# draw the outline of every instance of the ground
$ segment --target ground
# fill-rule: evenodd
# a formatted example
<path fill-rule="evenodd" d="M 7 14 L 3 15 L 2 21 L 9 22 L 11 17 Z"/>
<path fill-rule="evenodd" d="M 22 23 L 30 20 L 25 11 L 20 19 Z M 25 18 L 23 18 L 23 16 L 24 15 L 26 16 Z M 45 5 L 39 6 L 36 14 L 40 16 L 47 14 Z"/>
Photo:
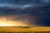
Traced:
<path fill-rule="evenodd" d="M 38 32 L 46 32 L 50 33 L 50 27 L 0 27 L 0 33 L 4 32 L 8 32 L 12 33 L 15 32 L 13 33 L 18 32 L 26 32 L 24 33 L 28 32 L 26 33 Z"/>

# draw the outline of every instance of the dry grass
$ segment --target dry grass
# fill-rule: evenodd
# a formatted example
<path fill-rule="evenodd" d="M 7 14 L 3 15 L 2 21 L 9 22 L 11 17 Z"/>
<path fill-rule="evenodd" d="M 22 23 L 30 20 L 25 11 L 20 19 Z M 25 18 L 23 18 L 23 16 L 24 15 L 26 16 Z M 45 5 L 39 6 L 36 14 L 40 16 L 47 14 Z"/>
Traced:
<path fill-rule="evenodd" d="M 0 33 L 3 32 L 9 32 L 10 33 L 17 32 L 15 33 L 20 32 L 26 33 L 30 33 L 35 32 L 33 33 L 38 32 L 44 32 L 42 33 L 46 32 L 50 33 L 50 27 L 28 27 L 30 28 L 26 27 L 28 28 L 22 27 L 0 27 Z"/>

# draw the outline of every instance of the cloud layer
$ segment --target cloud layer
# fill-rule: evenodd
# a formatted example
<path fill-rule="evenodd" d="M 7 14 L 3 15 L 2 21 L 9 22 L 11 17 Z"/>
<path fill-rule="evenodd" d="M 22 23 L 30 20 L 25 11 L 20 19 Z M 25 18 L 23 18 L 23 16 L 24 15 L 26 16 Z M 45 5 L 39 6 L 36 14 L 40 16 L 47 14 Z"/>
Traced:
<path fill-rule="evenodd" d="M 6 17 L 6 20 L 8 20 L 12 19 L 10 20 L 12 21 L 16 21 L 16 20 L 25 22 L 26 24 L 26 21 L 28 25 L 30 21 L 30 24 L 34 25 L 43 26 L 50 26 L 49 22 L 50 24 L 50 19 L 49 21 L 50 17 L 50 0 L 0 0 L 0 17 Z M 7 17 L 8 16 L 10 17 Z M 10 19 L 9 19 L 9 18 L 10 18 Z"/>

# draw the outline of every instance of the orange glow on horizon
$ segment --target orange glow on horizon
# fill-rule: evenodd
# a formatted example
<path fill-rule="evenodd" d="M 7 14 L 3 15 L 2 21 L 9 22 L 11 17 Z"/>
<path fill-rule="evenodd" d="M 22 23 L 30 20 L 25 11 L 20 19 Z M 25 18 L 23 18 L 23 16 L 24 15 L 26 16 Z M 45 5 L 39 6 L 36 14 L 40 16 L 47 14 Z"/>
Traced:
<path fill-rule="evenodd" d="M 0 21 L 0 26 L 17 26 L 17 24 L 13 23 L 15 22 L 9 21 Z"/>
<path fill-rule="evenodd" d="M 15 26 L 13 24 L 9 23 L 0 23 L 0 26 Z"/>
<path fill-rule="evenodd" d="M 6 20 L 6 18 L 1 18 L 0 21 L 0 26 L 28 26 L 28 24 L 25 24 L 29 22 L 26 21 L 25 22 L 16 20 L 17 21 L 13 21 L 10 19 L 11 20 Z M 29 26 L 30 26 L 31 25 L 29 25 Z"/>

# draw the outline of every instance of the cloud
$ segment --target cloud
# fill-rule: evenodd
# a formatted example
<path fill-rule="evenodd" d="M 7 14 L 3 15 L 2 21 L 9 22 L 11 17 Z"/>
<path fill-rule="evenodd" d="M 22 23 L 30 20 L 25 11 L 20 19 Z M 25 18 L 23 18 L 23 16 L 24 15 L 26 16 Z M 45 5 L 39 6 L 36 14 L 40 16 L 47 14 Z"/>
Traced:
<path fill-rule="evenodd" d="M 12 7 L 12 8 L 8 6 L 6 6 L 0 7 L 0 14 L 3 15 L 34 15 L 41 16 L 45 16 L 49 14 L 50 16 L 49 12 L 50 14 L 50 5 L 45 5 L 47 6 L 43 6 L 33 7 L 26 7 L 25 9 L 17 8 Z"/>
<path fill-rule="evenodd" d="M 21 21 L 26 23 L 27 21 L 28 25 L 30 21 L 30 24 L 34 25 L 43 26 L 50 26 L 49 22 L 50 24 L 49 18 L 50 20 L 50 0 L 21 0 L 23 1 L 19 0 L 7 0 L 3 1 L 5 0 L 0 0 L 0 17 L 5 17 L 8 22 L 8 20 L 15 21 Z M 30 1 L 30 2 L 29 3 L 29 1 Z"/>
<path fill-rule="evenodd" d="M 50 24 L 50 18 L 46 18 L 44 19 L 45 18 L 41 19 L 35 23 L 38 23 L 36 24 L 41 26 L 45 26 L 49 27 L 50 26 L 49 22 Z"/>

